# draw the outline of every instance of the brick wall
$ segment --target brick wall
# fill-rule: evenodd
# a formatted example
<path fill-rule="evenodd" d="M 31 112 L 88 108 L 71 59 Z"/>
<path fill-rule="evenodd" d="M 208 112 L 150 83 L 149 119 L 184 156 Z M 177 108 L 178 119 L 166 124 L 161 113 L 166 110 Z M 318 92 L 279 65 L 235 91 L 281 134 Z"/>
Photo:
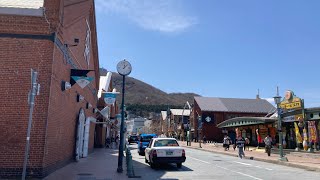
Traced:
<path fill-rule="evenodd" d="M 46 11 L 46 17 L 32 17 L 0 15 L 0 34 L 6 34 L 6 37 L 0 37 L 0 94 L 2 102 L 0 106 L 0 143 L 0 168 L 0 176 L 16 176 L 21 175 L 24 156 L 29 109 L 27 98 L 31 85 L 30 69 L 32 68 L 38 71 L 39 75 L 38 81 L 41 85 L 40 95 L 35 97 L 35 104 L 31 134 L 30 154 L 28 166 L 28 174 L 37 177 L 42 177 L 73 160 L 74 156 L 76 125 L 80 108 L 84 108 L 86 117 L 93 116 L 92 108 L 86 110 L 86 102 L 90 102 L 94 109 L 97 105 L 96 95 L 91 91 L 97 89 L 99 83 L 98 60 L 95 21 L 90 21 L 92 43 L 89 67 L 83 57 L 85 39 L 87 27 L 85 19 L 94 20 L 93 1 L 87 1 L 73 5 L 66 6 L 58 0 L 45 1 Z M 67 91 L 61 91 L 61 80 L 70 81 L 70 69 L 74 67 L 67 62 L 61 50 L 53 41 L 47 38 L 54 32 L 63 44 L 72 44 L 75 37 L 80 39 L 79 46 L 69 47 L 68 53 L 78 68 L 96 70 L 87 74 L 92 76 L 96 79 L 88 87 L 81 89 L 77 84 Z M 90 123 L 89 153 L 93 151 L 95 123 Z M 77 92 L 86 98 L 85 102 L 76 102 Z M 40 39 L 30 35 L 43 35 Z M 19 33 L 28 37 L 17 36 Z"/>
<path fill-rule="evenodd" d="M 50 82 L 46 81 L 50 78 L 52 57 L 50 53 L 52 54 L 53 43 L 48 40 L 18 39 L 10 38 L 0 38 L 0 55 L 1 59 L 0 64 L 1 69 L 0 86 L 0 94 L 2 102 L 0 105 L 1 116 L 0 117 L 0 143 L 0 168 L 21 168 L 23 163 L 26 139 L 27 126 L 29 117 L 29 106 L 27 100 L 31 85 L 31 68 L 32 68 L 39 72 L 38 81 L 41 84 L 40 95 L 36 96 L 34 110 L 30 144 L 30 157 L 29 166 L 36 168 L 40 168 L 42 165 L 43 152 L 45 139 L 44 140 L 45 131 L 44 127 L 46 122 L 49 97 L 49 90 Z"/>
<path fill-rule="evenodd" d="M 75 65 L 80 69 L 96 70 L 88 73 L 87 75 L 95 78 L 94 82 L 90 83 L 89 87 L 82 89 L 76 84 L 70 89 L 62 92 L 60 86 L 62 80 L 66 81 L 70 81 L 70 69 L 75 68 L 66 62 L 60 49 L 56 46 L 54 51 L 51 82 L 51 91 L 49 109 L 49 116 L 47 124 L 47 130 L 44 163 L 43 167 L 52 167 L 55 165 L 59 165 L 64 166 L 63 162 L 67 163 L 74 159 L 75 147 L 75 140 L 78 117 L 80 108 L 84 108 L 86 117 L 90 116 L 95 117 L 92 111 L 92 108 L 86 110 L 86 103 L 89 102 L 95 107 L 97 106 L 97 100 L 96 95 L 92 94 L 92 90 L 98 90 L 96 81 L 99 81 L 99 76 L 96 76 L 99 67 L 97 55 L 93 53 L 92 46 L 90 52 L 91 52 L 89 66 L 84 58 L 85 38 L 86 38 L 87 26 L 86 19 L 90 20 L 90 11 L 92 8 L 92 0 L 75 4 L 65 4 L 61 26 L 61 31 L 58 35 L 59 39 L 65 44 L 69 44 L 68 52 L 72 58 Z M 94 142 L 95 123 L 90 124 L 89 148 L 89 152 L 93 152 Z M 91 33 L 92 41 L 96 41 L 93 31 L 95 22 L 90 22 L 91 24 Z M 77 102 L 76 99 L 77 94 L 81 94 L 86 100 L 82 102 Z M 79 44 L 76 46 L 69 46 L 74 44 L 74 38 L 79 39 Z M 48 168 L 48 173 L 50 173 L 50 168 Z"/>

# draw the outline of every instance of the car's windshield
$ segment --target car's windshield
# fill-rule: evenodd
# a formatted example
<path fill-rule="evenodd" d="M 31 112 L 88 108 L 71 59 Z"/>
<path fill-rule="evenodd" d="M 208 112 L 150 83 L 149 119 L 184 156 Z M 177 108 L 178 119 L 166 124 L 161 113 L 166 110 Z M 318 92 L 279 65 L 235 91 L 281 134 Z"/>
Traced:
<path fill-rule="evenodd" d="M 140 139 L 141 142 L 148 142 L 154 137 L 152 136 L 141 136 Z"/>
<path fill-rule="evenodd" d="M 179 145 L 176 140 L 170 139 L 161 139 L 163 140 L 159 140 L 155 141 L 154 146 L 155 147 L 170 146 L 179 146 Z"/>
<path fill-rule="evenodd" d="M 137 139 L 137 136 L 130 136 L 130 139 Z"/>

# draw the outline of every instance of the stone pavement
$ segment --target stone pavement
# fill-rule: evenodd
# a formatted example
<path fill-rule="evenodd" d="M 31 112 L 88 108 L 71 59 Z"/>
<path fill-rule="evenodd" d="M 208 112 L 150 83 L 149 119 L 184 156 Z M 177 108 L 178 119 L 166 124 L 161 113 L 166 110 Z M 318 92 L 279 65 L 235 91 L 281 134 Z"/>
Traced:
<path fill-rule="evenodd" d="M 98 148 L 100 149 L 94 149 L 94 152 L 90 154 L 87 158 L 82 158 L 79 162 L 75 162 L 71 163 L 64 167 L 52 173 L 43 179 L 45 180 L 117 180 L 128 179 L 126 173 L 127 170 L 126 166 L 125 155 L 123 158 L 123 173 L 117 173 L 118 161 L 118 149 Z"/>
<path fill-rule="evenodd" d="M 279 158 L 279 154 L 274 152 L 278 151 L 274 149 L 272 154 L 271 152 L 271 156 L 269 156 L 264 152 L 264 148 L 258 149 L 255 147 L 250 147 L 249 151 L 244 151 L 245 153 L 245 158 L 249 158 L 255 160 L 261 161 L 278 164 L 304 169 L 312 171 L 319 171 L 320 173 L 320 154 L 319 152 L 315 153 L 299 152 L 287 152 L 286 156 L 288 160 L 288 162 L 283 162 L 278 160 Z M 207 143 L 205 144 L 201 143 L 202 148 L 199 147 L 199 143 L 197 142 L 193 142 L 192 141 L 191 146 L 187 146 L 187 145 L 186 141 L 179 141 L 180 146 L 188 147 L 196 149 L 200 149 L 206 151 L 214 152 L 227 155 L 236 156 L 237 158 L 237 149 L 234 151 L 231 145 L 229 151 L 225 151 L 221 144 L 217 143 Z"/>

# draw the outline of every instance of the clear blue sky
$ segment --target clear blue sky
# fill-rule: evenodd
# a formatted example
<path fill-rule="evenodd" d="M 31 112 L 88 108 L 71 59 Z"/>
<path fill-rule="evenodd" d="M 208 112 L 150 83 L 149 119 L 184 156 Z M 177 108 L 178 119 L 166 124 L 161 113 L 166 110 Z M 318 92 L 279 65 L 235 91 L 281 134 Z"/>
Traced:
<path fill-rule="evenodd" d="M 296 95 L 304 99 L 306 107 L 315 107 L 320 105 L 320 1 L 316 0 L 303 1 L 299 0 L 270 0 L 264 1 L 250 0 L 115 0 L 95 0 L 98 34 L 99 56 L 100 66 L 115 72 L 117 63 L 124 58 L 131 62 L 133 69 L 130 76 L 143 81 L 168 93 L 177 92 L 192 92 L 207 97 L 246 98 L 254 98 L 259 88 L 261 98 L 272 98 L 276 93 L 276 86 L 279 86 L 280 95 L 284 96 L 285 90 L 289 89 L 294 91 Z"/>

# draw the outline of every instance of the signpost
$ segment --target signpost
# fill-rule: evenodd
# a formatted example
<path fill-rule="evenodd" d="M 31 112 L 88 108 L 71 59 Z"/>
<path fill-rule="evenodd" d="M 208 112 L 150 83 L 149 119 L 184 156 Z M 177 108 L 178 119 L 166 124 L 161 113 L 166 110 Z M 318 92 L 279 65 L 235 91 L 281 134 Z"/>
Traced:
<path fill-rule="evenodd" d="M 34 101 L 36 94 L 37 96 L 37 91 L 39 91 L 39 85 L 37 82 L 38 76 L 38 72 L 31 69 L 31 86 L 32 88 L 28 98 L 29 108 L 29 116 L 27 132 L 26 140 L 25 153 L 24 159 L 22 176 L 22 180 L 26 180 L 25 179 L 27 172 L 27 167 L 29 155 L 30 147 L 30 139 L 32 123 L 32 118 L 34 107 L 35 99 Z"/>

